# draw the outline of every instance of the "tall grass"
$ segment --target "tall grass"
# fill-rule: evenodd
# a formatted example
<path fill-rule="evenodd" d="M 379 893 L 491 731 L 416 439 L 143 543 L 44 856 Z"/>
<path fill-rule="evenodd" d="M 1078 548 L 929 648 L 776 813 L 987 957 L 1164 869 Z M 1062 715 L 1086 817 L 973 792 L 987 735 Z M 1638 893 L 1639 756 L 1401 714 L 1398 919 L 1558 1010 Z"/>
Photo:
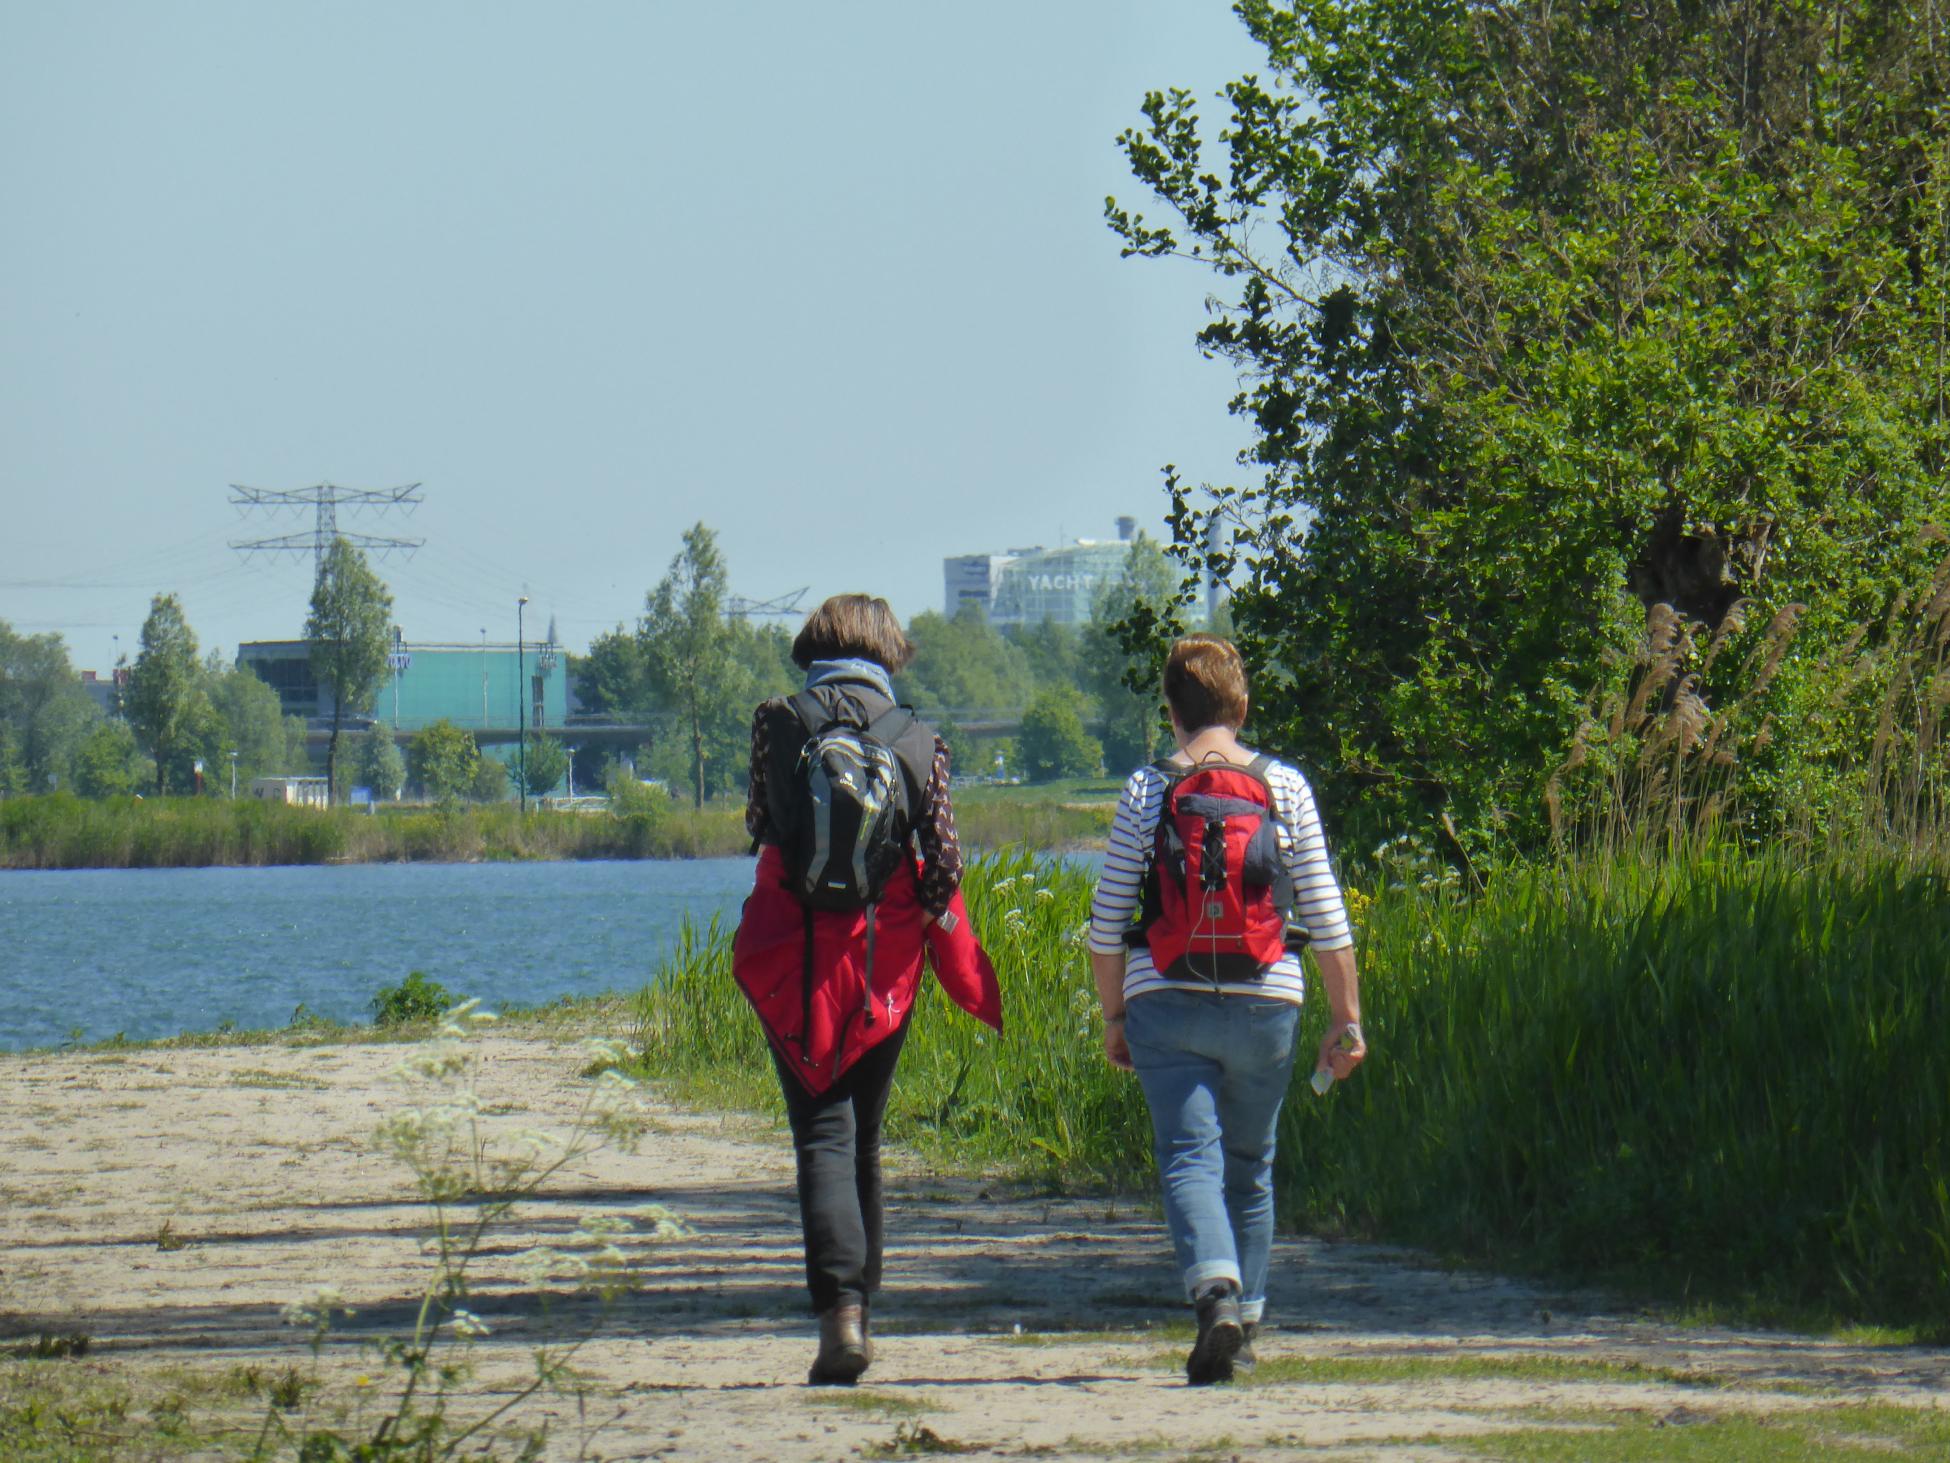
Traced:
<path fill-rule="evenodd" d="M 1377 1059 L 1329 1104 L 1293 1103 L 1286 1114 L 1287 1188 L 1309 1215 L 1496 1258 L 1649 1277 L 1671 1291 L 1745 1295 L 1891 1317 L 1941 1314 L 1950 1297 L 1950 895 L 1942 875 L 1894 859 L 1802 865 L 1781 854 L 1703 850 L 1660 859 L 1624 856 L 1506 874 L 1479 900 L 1389 890 L 1366 922 L 1367 1014 Z"/>
<path fill-rule="evenodd" d="M 1363 912 L 1364 1009 L 1374 1055 L 1358 1077 L 1321 1101 L 1306 1087 L 1304 1058 L 1283 1116 L 1279 1179 L 1287 1217 L 1522 1266 L 1633 1281 L 1668 1295 L 1792 1304 L 1889 1321 L 1941 1315 L 1950 1297 L 1950 893 L 1941 874 L 1890 859 L 1809 866 L 1784 856 L 1708 849 L 1675 858 L 1627 854 L 1494 876 L 1481 896 L 1387 887 Z M 1149 1127 L 1135 1081 L 1105 1066 L 1080 934 L 1090 891 L 1086 873 L 1012 856 L 978 861 L 964 887 L 1004 985 L 1007 1031 L 997 1039 L 927 991 L 903 1058 L 890 1118 L 896 1136 L 956 1162 L 1139 1183 L 1149 1171 Z M 639 1002 L 646 1067 L 709 1097 L 776 1109 L 774 1082 L 757 1028 L 730 979 L 728 929 L 695 930 Z"/>
<path fill-rule="evenodd" d="M 1099 1052 L 1101 1032 L 1081 934 L 1092 878 L 1079 869 L 1013 852 L 990 855 L 972 862 L 963 886 L 970 916 L 997 966 L 1004 992 L 1006 1031 L 999 1037 L 951 1005 L 930 981 L 923 984 L 890 1106 L 890 1120 L 901 1139 L 958 1162 L 1094 1177 L 1117 1177 L 1148 1148 L 1148 1124 L 1134 1084 L 1109 1079 Z M 639 1042 L 649 1074 L 679 1080 L 694 1096 L 782 1112 L 763 1036 L 730 975 L 730 929 L 715 922 L 706 928 L 688 928 L 639 1001 Z"/>
<path fill-rule="evenodd" d="M 346 808 L 319 810 L 245 799 L 198 798 L 85 800 L 57 794 L 0 800 L 0 869 L 144 868 L 349 862 L 713 857 L 744 853 L 749 845 L 741 803 L 720 803 L 698 811 L 674 805 L 623 814 L 534 810 L 524 815 L 512 804 L 436 809 L 385 809 L 374 815 Z M 978 798 L 958 810 L 963 841 L 972 847 L 1074 847 L 1103 840 L 1112 810 L 1051 802 L 985 802 Z"/>
<path fill-rule="evenodd" d="M 392 810 L 374 816 L 348 809 L 306 809 L 248 799 L 83 800 L 61 794 L 0 800 L 0 869 L 135 868 L 396 861 L 701 857 L 743 852 L 747 844 L 740 808 L 671 809 L 622 817 L 535 810 L 524 815 L 512 804 L 439 810 Z"/>

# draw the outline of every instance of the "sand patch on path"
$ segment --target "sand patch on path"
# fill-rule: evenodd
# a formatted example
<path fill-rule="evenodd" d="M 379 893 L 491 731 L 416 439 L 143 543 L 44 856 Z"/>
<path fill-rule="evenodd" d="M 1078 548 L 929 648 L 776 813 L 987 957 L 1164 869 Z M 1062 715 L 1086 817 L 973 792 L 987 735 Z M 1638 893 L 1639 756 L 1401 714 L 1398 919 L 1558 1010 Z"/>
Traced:
<path fill-rule="evenodd" d="M 1160 1221 L 1136 1199 L 1052 1197 L 935 1174 L 900 1160 L 890 1183 L 888 1290 L 875 1309 L 880 1354 L 865 1386 L 850 1393 L 802 1386 L 814 1330 L 805 1312 L 789 1149 L 766 1125 L 651 1102 L 651 1129 L 635 1155 L 597 1154 L 515 1211 L 473 1268 L 471 1306 L 491 1323 L 457 1414 L 509 1396 L 532 1370 L 531 1349 L 586 1333 L 580 1398 L 535 1397 L 516 1418 L 550 1427 L 550 1457 L 838 1459 L 967 1448 L 971 1456 L 1100 1457 L 1468 1456 L 1501 1433 L 1555 1427 L 1847 1414 L 1850 1403 L 1950 1406 L 1950 1352 L 1861 1346 L 1784 1335 L 1670 1327 L 1496 1277 L 1446 1272 L 1407 1252 L 1294 1237 L 1280 1241 L 1260 1378 L 1247 1387 L 1192 1391 L 1176 1369 L 1185 1318 Z M 137 1420 L 172 1388 L 211 1419 L 182 1454 L 237 1452 L 265 1407 L 240 1379 L 311 1365 L 306 1335 L 283 1321 L 284 1307 L 330 1282 L 354 1311 L 322 1350 L 320 1414 L 372 1415 L 357 1376 L 382 1377 L 365 1342 L 407 1332 L 427 1277 L 428 1213 L 406 1171 L 372 1142 L 378 1121 L 410 1097 L 389 1075 L 406 1050 L 395 1044 L 155 1049 L 0 1058 L 0 1332 L 13 1346 L 43 1335 L 86 1335 L 90 1350 L 79 1361 L 0 1361 L 0 1408 L 55 1367 L 87 1384 L 128 1389 Z M 581 1103 L 578 1048 L 551 1038 L 483 1037 L 480 1094 L 496 1126 L 561 1128 Z M 621 1240 L 643 1284 L 609 1308 L 528 1279 L 518 1257 L 537 1244 L 563 1243 L 591 1213 L 636 1224 Z M 690 1233 L 656 1240 L 643 1227 L 647 1205 L 675 1211 Z M 172 1456 L 151 1431 L 139 1456 Z"/>

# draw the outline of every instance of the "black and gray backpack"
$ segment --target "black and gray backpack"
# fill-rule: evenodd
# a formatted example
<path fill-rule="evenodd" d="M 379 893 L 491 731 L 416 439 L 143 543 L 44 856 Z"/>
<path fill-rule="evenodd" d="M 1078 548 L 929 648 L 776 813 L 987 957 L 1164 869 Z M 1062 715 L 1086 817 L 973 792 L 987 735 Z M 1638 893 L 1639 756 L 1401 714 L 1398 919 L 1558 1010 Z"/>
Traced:
<path fill-rule="evenodd" d="M 799 735 L 793 736 L 783 718 L 774 730 L 767 776 L 767 816 L 784 858 L 787 885 L 805 910 L 802 1044 L 811 1028 L 814 911 L 866 911 L 864 1020 L 873 1025 L 872 985 L 877 905 L 894 873 L 909 856 L 909 840 L 933 767 L 934 732 L 905 708 L 893 703 L 876 710 L 883 697 L 846 684 L 830 684 L 786 698 Z"/>
<path fill-rule="evenodd" d="M 905 854 L 915 811 L 913 794 L 896 745 L 917 722 L 912 713 L 896 704 L 869 721 L 858 699 L 844 694 L 828 702 L 808 691 L 787 699 L 806 732 L 783 800 L 775 797 L 775 820 L 793 893 L 811 909 L 854 911 L 876 904 Z"/>

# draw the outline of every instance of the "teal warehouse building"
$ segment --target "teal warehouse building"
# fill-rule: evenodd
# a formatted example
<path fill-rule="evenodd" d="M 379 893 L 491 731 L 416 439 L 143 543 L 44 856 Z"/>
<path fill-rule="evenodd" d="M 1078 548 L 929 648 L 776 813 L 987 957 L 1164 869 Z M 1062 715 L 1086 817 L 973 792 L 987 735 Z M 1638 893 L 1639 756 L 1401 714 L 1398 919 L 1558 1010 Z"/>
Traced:
<path fill-rule="evenodd" d="M 510 643 L 434 643 L 398 639 L 370 706 L 348 707 L 346 721 L 389 728 L 402 741 L 442 718 L 473 734 L 483 747 L 514 746 L 520 729 L 561 732 L 568 720 L 567 655 L 559 645 L 547 641 L 518 647 Z M 317 743 L 328 731 L 333 712 L 332 696 L 312 675 L 309 641 L 252 641 L 239 645 L 238 663 L 260 677 L 278 694 L 284 714 L 305 718 Z"/>

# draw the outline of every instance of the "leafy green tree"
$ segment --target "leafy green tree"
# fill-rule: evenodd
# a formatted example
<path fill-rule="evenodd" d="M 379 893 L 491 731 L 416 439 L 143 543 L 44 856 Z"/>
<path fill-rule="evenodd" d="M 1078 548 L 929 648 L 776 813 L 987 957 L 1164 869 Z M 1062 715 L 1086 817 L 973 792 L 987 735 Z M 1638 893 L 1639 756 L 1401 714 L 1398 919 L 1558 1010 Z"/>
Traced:
<path fill-rule="evenodd" d="M 0 735 L 11 750 L 10 761 L 15 770 L 7 776 L 17 792 L 37 792 L 67 785 L 74 756 L 99 714 L 82 688 L 60 635 L 22 636 L 0 621 Z"/>
<path fill-rule="evenodd" d="M 406 763 L 396 739 L 390 730 L 383 726 L 374 726 L 360 737 L 354 762 L 359 783 L 369 788 L 375 800 L 393 800 L 398 797 L 407 777 Z"/>
<path fill-rule="evenodd" d="M 1078 627 L 1046 619 L 1039 624 L 1031 626 L 1012 626 L 1002 632 L 1007 641 L 1021 651 L 1025 667 L 1032 685 L 1038 688 L 1054 685 L 1079 685 L 1084 672 L 1085 639 Z"/>
<path fill-rule="evenodd" d="M 1224 88 L 1224 126 L 1213 139 L 1189 91 L 1153 92 L 1122 147 L 1161 215 L 1106 205 L 1127 254 L 1195 260 L 1226 290 L 1199 344 L 1237 366 L 1259 482 L 1214 490 L 1208 507 L 1174 481 L 1171 519 L 1180 563 L 1201 568 L 1210 513 L 1237 528 L 1215 568 L 1240 570 L 1232 611 L 1256 675 L 1254 725 L 1318 772 L 1327 801 L 1380 826 L 1437 822 L 1468 842 L 1540 840 L 1555 801 L 1595 797 L 1643 753 L 1646 718 L 1627 714 L 1634 684 L 1698 728 L 1750 701 L 1741 745 L 1678 733 L 1678 756 L 1729 758 L 1739 800 L 1759 828 L 1848 797 L 1812 770 L 1871 742 L 1863 719 L 1902 660 L 1899 606 L 1928 582 L 1924 525 L 1945 515 L 1945 336 L 1950 307 L 1944 5 L 1849 0 L 1720 0 L 1636 7 L 1627 24 L 1608 0 L 1514 0 L 1507 4 L 1242 0 L 1237 9 L 1267 64 Z"/>
<path fill-rule="evenodd" d="M 141 631 L 140 650 L 132 668 L 126 700 L 127 717 L 141 747 L 155 759 L 157 794 L 166 795 L 173 770 L 182 781 L 177 765 L 183 758 L 191 737 L 201 728 L 207 698 L 201 696 L 197 642 L 175 594 L 156 595 Z"/>
<path fill-rule="evenodd" d="M 103 719 L 93 726 L 77 750 L 72 773 L 72 787 L 82 797 L 124 796 L 134 791 L 142 775 L 138 749 L 133 732 L 124 721 Z"/>
<path fill-rule="evenodd" d="M 473 786 L 480 753 L 473 736 L 443 717 L 430 724 L 415 735 L 409 744 L 407 758 L 411 779 L 426 795 L 443 806 L 450 806 Z"/>
<path fill-rule="evenodd" d="M 668 573 L 649 594 L 639 636 L 650 690 L 673 718 L 689 752 L 694 801 L 701 808 L 706 790 L 707 735 L 713 725 L 733 713 L 745 686 L 731 655 L 733 636 L 723 614 L 727 590 L 727 573 L 712 530 L 700 522 L 685 532 L 681 551 L 673 558 Z"/>
<path fill-rule="evenodd" d="M 594 638 L 586 655 L 570 657 L 568 674 L 585 711 L 613 715 L 626 715 L 644 712 L 649 702 L 648 673 L 641 637 L 620 625 Z"/>
<path fill-rule="evenodd" d="M 212 796 L 227 792 L 229 771 L 230 731 L 209 693 L 207 681 L 199 681 L 187 699 L 179 729 L 178 738 L 168 756 L 167 778 L 170 785 L 179 789 L 198 790 Z"/>
<path fill-rule="evenodd" d="M 222 773 L 228 779 L 228 751 L 237 751 L 236 770 L 240 788 L 252 778 L 301 771 L 307 762 L 301 745 L 297 761 L 292 760 L 289 730 L 277 694 L 259 677 L 248 669 L 224 663 L 215 654 L 206 668 L 205 692 L 223 726 Z"/>
<path fill-rule="evenodd" d="M 1052 687 L 1039 692 L 1024 713 L 1015 746 L 1027 781 L 1046 782 L 1062 778 L 1092 775 L 1101 769 L 1103 748 L 1085 731 L 1081 714 L 1081 698 L 1074 689 Z"/>
<path fill-rule="evenodd" d="M 1116 628 L 1140 613 L 1163 614 L 1172 606 L 1183 579 L 1158 543 L 1140 531 L 1119 576 L 1100 585 L 1094 600 L 1092 620 L 1082 629 L 1079 682 L 1096 700 L 1105 761 L 1110 771 L 1121 772 L 1150 762 L 1157 756 L 1164 725 L 1160 716 L 1162 659 L 1146 644 L 1134 654 Z"/>
<path fill-rule="evenodd" d="M 327 752 L 327 775 L 336 788 L 340 733 L 345 715 L 369 710 L 379 681 L 386 669 L 393 598 L 359 549 L 340 537 L 328 549 L 318 571 L 303 636 L 311 643 L 311 665 L 320 690 L 331 693 L 332 720 Z"/>
<path fill-rule="evenodd" d="M 32 790 L 26 766 L 21 756 L 17 738 L 10 727 L 0 723 L 0 797 L 22 796 Z"/>
<path fill-rule="evenodd" d="M 1025 705 L 1036 690 L 1028 654 L 993 627 L 979 603 L 965 603 L 952 618 L 930 611 L 914 616 L 906 631 L 917 650 L 913 663 L 899 680 L 904 699 L 925 710 L 970 711 L 1012 711 Z"/>
<path fill-rule="evenodd" d="M 569 768 L 569 754 L 561 742 L 545 734 L 530 734 L 526 745 L 523 765 L 527 791 L 530 796 L 546 796 L 561 784 Z"/>
<path fill-rule="evenodd" d="M 497 758 L 484 753 L 477 760 L 468 793 L 473 800 L 483 803 L 492 803 L 508 800 L 513 782 L 510 767 Z"/>

